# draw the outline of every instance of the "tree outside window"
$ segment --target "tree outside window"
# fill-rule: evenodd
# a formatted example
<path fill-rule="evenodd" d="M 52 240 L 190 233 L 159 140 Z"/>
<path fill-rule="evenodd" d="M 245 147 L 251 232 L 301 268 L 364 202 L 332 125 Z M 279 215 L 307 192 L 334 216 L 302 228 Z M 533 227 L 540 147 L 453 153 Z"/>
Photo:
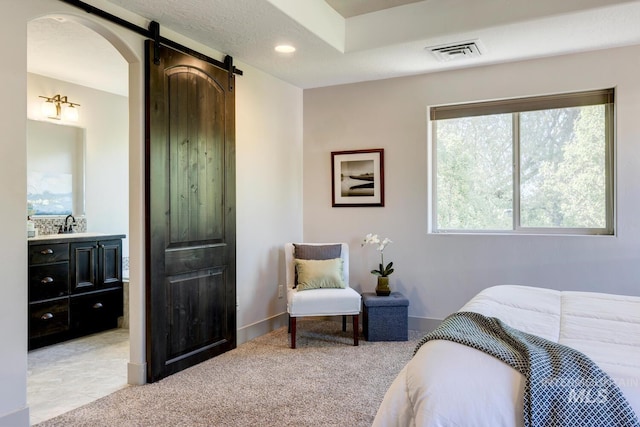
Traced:
<path fill-rule="evenodd" d="M 434 210 L 432 230 L 436 232 L 506 232 L 592 234 L 613 234 L 613 168 L 612 163 L 613 90 L 605 90 L 556 97 L 540 97 L 462 106 L 458 111 L 454 106 L 447 106 L 444 112 L 432 112 L 434 168 L 433 206 Z"/>

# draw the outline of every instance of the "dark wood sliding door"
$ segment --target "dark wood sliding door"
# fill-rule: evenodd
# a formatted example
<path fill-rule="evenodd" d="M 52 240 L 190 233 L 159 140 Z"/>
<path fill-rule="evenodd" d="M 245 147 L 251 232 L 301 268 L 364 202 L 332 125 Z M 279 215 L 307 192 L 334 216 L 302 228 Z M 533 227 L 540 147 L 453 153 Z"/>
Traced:
<path fill-rule="evenodd" d="M 154 64 L 154 45 L 147 40 L 146 112 L 147 186 L 147 252 L 146 268 L 147 378 L 150 383 L 234 348 L 236 344 L 235 232 L 235 121 L 234 76 L 208 63 L 165 47 L 160 47 L 160 64 Z"/>

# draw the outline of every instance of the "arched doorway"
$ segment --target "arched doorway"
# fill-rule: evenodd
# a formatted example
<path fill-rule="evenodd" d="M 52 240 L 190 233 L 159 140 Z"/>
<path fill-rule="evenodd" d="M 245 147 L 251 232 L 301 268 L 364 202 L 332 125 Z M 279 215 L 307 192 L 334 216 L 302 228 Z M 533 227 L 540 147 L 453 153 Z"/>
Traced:
<path fill-rule="evenodd" d="M 33 99 L 39 95 L 52 96 L 57 88 L 74 91 L 87 99 L 86 105 L 81 107 L 80 115 L 91 115 L 90 119 L 81 120 L 80 126 L 91 126 L 90 135 L 110 133 L 118 127 L 117 151 L 112 144 L 107 147 L 90 146 L 86 161 L 94 163 L 104 161 L 107 155 L 112 159 L 119 158 L 120 163 L 108 162 L 115 176 L 106 180 L 93 170 L 88 172 L 86 190 L 103 196 L 87 200 L 87 224 L 107 224 L 114 219 L 113 211 L 104 214 L 104 192 L 125 193 L 123 198 L 116 204 L 123 234 L 128 235 L 127 250 L 122 252 L 134 267 L 128 269 L 137 274 L 142 274 L 136 266 L 142 263 L 140 239 L 132 236 L 140 235 L 142 227 L 130 218 L 141 218 L 142 207 L 130 206 L 129 199 L 145 200 L 141 196 L 144 186 L 135 173 L 141 169 L 142 155 L 136 147 L 142 147 L 141 110 L 142 101 L 139 89 L 143 84 L 140 69 L 140 59 L 121 37 L 106 26 L 81 16 L 70 14 L 56 14 L 37 18 L 29 22 L 28 45 L 29 68 L 27 101 L 29 118 L 38 120 L 37 101 Z M 141 288 L 136 286 L 129 294 L 134 296 L 128 300 L 129 334 L 124 361 L 117 366 L 123 386 L 127 383 L 142 383 L 135 378 L 144 378 L 144 372 L 138 375 L 137 370 L 144 370 L 144 362 L 142 326 L 143 310 Z M 120 66 L 110 67 L 103 59 L 118 57 Z M 33 415 L 39 411 L 34 402 L 28 401 Z M 109 106 L 118 105 L 116 114 L 108 113 Z M 116 125 L 114 117 L 123 117 L 124 122 Z M 104 226 L 88 225 L 95 231 Z M 95 81 L 80 78 L 83 73 Z M 129 88 L 134 88 L 133 98 L 128 94 Z M 134 171 L 133 182 L 129 176 L 129 171 Z M 97 185 L 98 190 L 91 190 L 90 185 Z M 100 393 L 91 393 L 92 397 L 98 398 Z M 77 60 L 71 60 L 74 49 Z M 95 138 L 101 144 L 106 138 Z M 86 367 L 83 372 L 89 372 L 92 368 Z M 103 83 L 118 83 L 110 86 Z M 143 283 L 139 278 L 135 283 Z M 32 42 L 38 44 L 34 49 Z M 38 68 L 37 63 L 45 65 Z M 32 422 L 41 420 L 32 418 Z"/>

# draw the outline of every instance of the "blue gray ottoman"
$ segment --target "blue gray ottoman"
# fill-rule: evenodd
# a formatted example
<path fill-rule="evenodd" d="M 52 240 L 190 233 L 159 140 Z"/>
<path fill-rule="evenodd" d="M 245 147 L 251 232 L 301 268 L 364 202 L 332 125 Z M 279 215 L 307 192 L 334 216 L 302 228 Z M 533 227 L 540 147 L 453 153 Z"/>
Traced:
<path fill-rule="evenodd" d="M 409 301 L 399 292 L 393 292 L 388 296 L 378 296 L 374 293 L 362 293 L 363 307 L 363 332 L 364 336 L 367 341 L 408 341 L 408 311 Z"/>

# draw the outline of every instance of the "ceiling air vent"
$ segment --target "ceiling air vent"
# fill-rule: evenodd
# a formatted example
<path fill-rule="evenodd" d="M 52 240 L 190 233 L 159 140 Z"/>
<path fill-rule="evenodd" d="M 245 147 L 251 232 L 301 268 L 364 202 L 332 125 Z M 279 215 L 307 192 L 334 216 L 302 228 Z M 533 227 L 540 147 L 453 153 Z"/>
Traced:
<path fill-rule="evenodd" d="M 482 52 L 481 52 L 479 40 L 473 40 L 475 41 L 460 42 L 451 44 L 429 47 L 425 48 L 430 51 L 439 61 L 444 62 L 458 59 L 479 57 Z"/>

